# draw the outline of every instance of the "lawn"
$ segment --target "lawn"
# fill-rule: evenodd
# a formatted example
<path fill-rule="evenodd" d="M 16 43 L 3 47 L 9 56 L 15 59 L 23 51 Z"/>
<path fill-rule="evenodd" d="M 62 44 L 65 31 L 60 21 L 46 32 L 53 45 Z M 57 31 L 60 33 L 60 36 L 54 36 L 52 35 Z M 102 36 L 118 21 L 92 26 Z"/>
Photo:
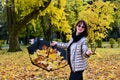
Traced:
<path fill-rule="evenodd" d="M 11 53 L 9 52 L 8 54 L 7 50 L 0 50 L 0 80 L 68 80 L 69 74 L 70 71 L 68 66 L 65 67 L 55 71 L 49 72 L 48 72 L 37 67 L 31 64 L 28 53 L 27 52 L 26 48 L 24 48 L 23 51 L 19 52 Z M 97 55 L 92 55 L 88 60 L 89 65 L 88 69 L 84 72 L 84 80 L 120 80 L 120 48 L 97 48 Z"/>

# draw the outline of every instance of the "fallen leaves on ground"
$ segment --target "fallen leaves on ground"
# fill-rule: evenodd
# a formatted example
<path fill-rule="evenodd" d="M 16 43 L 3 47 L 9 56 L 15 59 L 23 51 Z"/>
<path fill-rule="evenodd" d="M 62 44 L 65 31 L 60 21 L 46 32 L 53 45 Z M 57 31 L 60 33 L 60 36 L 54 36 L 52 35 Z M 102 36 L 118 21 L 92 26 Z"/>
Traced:
<path fill-rule="evenodd" d="M 31 64 L 29 57 L 29 56 L 26 49 L 21 52 L 11 53 L 9 51 L 9 53 L 5 50 L 1 50 L 0 53 L 0 80 L 68 80 L 70 71 L 69 66 L 67 66 L 58 70 L 53 71 L 49 72 L 46 71 L 35 66 Z M 86 69 L 83 75 L 84 75 L 84 80 L 120 80 L 120 49 L 98 49 L 98 51 L 102 57 L 97 57 L 97 55 L 92 55 L 88 60 L 89 66 L 87 70 Z"/>

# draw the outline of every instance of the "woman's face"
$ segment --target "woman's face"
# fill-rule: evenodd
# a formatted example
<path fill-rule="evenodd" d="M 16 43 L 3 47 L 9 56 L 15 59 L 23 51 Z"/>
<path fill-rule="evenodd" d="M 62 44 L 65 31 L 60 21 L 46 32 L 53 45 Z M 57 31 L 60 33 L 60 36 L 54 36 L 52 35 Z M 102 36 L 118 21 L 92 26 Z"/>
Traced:
<path fill-rule="evenodd" d="M 82 22 L 81 24 L 76 26 L 76 30 L 77 34 L 78 34 L 82 33 L 85 29 L 85 27 Z"/>

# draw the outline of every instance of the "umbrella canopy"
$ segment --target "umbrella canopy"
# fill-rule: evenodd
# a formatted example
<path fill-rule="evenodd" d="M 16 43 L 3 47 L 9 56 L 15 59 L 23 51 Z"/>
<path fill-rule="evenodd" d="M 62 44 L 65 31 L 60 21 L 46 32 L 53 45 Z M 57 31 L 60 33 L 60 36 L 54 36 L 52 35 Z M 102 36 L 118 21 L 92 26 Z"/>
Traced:
<path fill-rule="evenodd" d="M 34 54 L 34 52 L 38 49 L 40 49 L 41 50 L 43 45 L 45 45 L 49 47 L 50 46 L 50 42 L 45 40 L 40 40 L 38 37 L 35 42 L 33 43 L 35 44 L 33 44 L 28 47 L 27 47 L 29 55 L 30 54 Z M 53 46 L 52 48 L 57 49 L 60 53 L 61 51 L 61 56 L 65 57 L 63 58 L 66 59 L 66 50 L 62 48 L 58 48 L 57 46 Z"/>

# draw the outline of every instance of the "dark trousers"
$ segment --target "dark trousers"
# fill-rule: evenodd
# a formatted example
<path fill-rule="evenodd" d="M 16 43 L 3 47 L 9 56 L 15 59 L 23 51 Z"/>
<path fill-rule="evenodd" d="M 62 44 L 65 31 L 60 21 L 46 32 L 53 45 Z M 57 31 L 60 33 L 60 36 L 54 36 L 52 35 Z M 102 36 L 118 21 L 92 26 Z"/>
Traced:
<path fill-rule="evenodd" d="M 83 80 L 83 71 L 78 71 L 76 72 L 72 72 L 71 71 L 70 76 L 69 80 Z"/>
<path fill-rule="evenodd" d="M 70 67 L 71 71 L 70 75 L 69 80 L 83 80 L 83 71 L 85 70 L 74 72 L 73 73 L 72 69 L 70 61 L 70 56 L 68 56 L 68 63 Z"/>

